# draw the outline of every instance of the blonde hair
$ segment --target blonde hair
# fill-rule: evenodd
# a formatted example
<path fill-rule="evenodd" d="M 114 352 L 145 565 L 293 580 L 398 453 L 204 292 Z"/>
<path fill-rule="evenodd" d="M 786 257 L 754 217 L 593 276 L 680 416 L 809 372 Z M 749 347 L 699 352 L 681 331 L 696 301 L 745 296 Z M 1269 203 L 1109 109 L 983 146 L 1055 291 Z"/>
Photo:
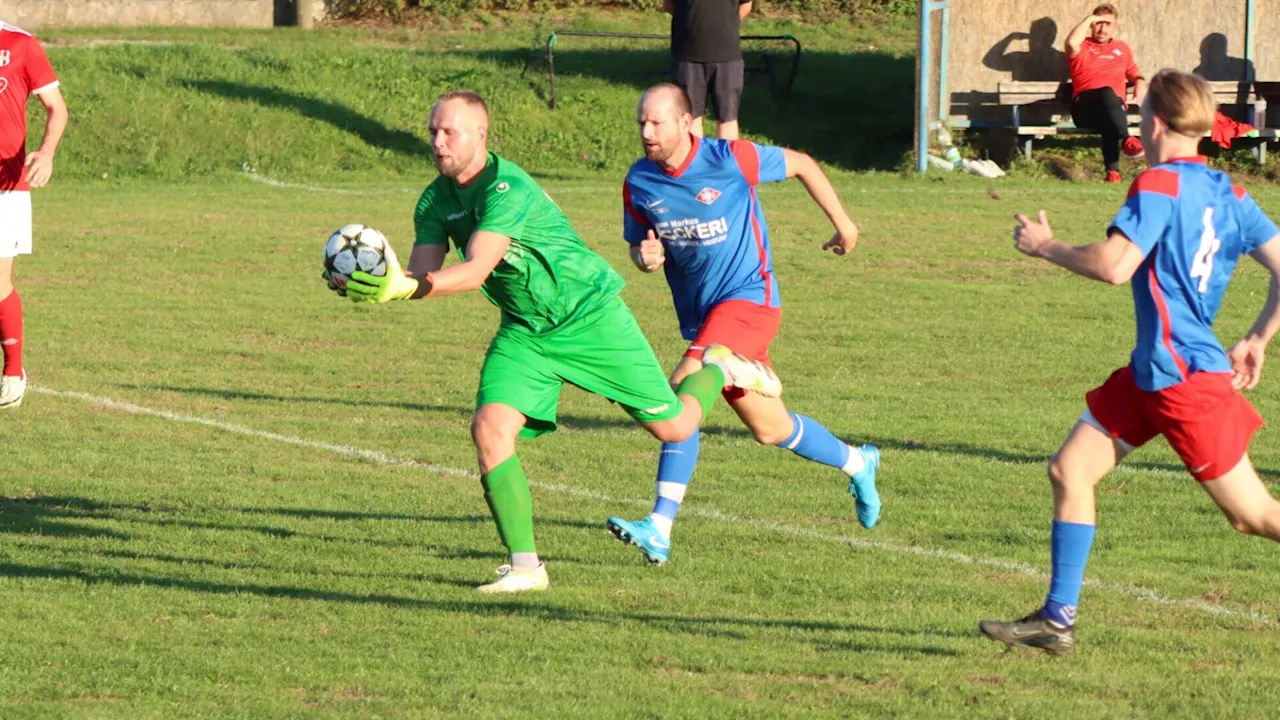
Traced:
<path fill-rule="evenodd" d="M 463 89 L 447 91 L 441 94 L 436 98 L 435 105 L 439 105 L 451 100 L 460 100 L 469 106 L 475 107 L 479 107 L 486 120 L 488 119 L 488 110 L 486 102 L 480 94 L 470 90 Z"/>
<path fill-rule="evenodd" d="M 1199 137 L 1211 130 L 1215 119 L 1216 105 L 1209 83 L 1199 76 L 1170 69 L 1162 69 L 1151 78 L 1147 96 L 1151 111 L 1165 123 L 1171 131 L 1191 137 Z"/>

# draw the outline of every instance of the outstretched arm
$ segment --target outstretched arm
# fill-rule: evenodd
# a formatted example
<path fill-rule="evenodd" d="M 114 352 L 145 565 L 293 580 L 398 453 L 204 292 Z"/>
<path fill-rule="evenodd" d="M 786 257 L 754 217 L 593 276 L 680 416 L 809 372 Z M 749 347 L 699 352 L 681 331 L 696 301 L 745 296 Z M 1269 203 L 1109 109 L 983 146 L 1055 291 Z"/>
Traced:
<path fill-rule="evenodd" d="M 808 154 L 784 148 L 783 152 L 786 165 L 786 177 L 799 179 L 814 200 L 828 217 L 836 231 L 835 235 L 823 245 L 823 249 L 832 249 L 838 255 L 844 255 L 852 251 L 858 242 L 859 231 L 856 225 L 848 215 L 829 180 L 818 164 Z"/>
<path fill-rule="evenodd" d="M 424 297 L 455 294 L 479 288 L 502 259 L 511 242 L 510 237 L 487 231 L 476 231 L 469 241 L 465 261 L 438 272 L 448 247 L 441 244 L 426 244 L 415 247 L 410 259 L 411 272 L 403 270 L 393 253 L 387 257 L 387 273 L 381 277 L 358 271 L 353 273 L 346 286 L 347 294 L 353 301 L 383 303 L 393 300 L 420 299 Z"/>
<path fill-rule="evenodd" d="M 1123 233 L 1113 229 L 1105 241 L 1079 246 L 1072 246 L 1054 239 L 1044 210 L 1040 210 L 1038 223 L 1019 213 L 1014 216 L 1018 223 L 1013 234 L 1016 250 L 1033 257 L 1039 257 L 1084 277 L 1115 285 L 1127 283 L 1144 260 L 1143 251 Z"/>
<path fill-rule="evenodd" d="M 1104 21 L 1104 18 L 1096 15 L 1090 15 L 1083 20 L 1071 30 L 1066 39 L 1065 44 L 1066 52 L 1069 58 L 1075 55 L 1080 51 L 1084 41 L 1091 33 L 1093 24 L 1100 21 Z"/>
<path fill-rule="evenodd" d="M 1244 338 L 1231 348 L 1228 354 L 1232 362 L 1233 385 L 1237 390 L 1250 389 L 1258 384 L 1265 356 L 1266 346 L 1280 328 L 1280 244 L 1273 239 L 1252 251 L 1251 256 L 1269 271 L 1270 281 L 1267 299 L 1255 322 Z"/>
<path fill-rule="evenodd" d="M 414 277 L 421 277 L 441 269 L 447 256 L 449 245 L 441 243 L 419 244 L 413 248 L 405 274 Z"/>
<path fill-rule="evenodd" d="M 507 251 L 512 241 L 510 237 L 489 231 L 475 231 L 468 242 L 465 261 L 443 270 L 428 272 L 420 281 L 429 286 L 426 294 L 432 296 L 440 296 L 460 293 L 478 289 L 494 270 Z"/>

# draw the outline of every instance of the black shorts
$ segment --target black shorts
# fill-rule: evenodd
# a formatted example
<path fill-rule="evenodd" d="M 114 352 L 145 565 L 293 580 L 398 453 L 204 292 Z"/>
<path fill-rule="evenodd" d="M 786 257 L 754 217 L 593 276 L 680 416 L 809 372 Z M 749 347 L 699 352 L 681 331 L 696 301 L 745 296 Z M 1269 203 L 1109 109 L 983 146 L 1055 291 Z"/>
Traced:
<path fill-rule="evenodd" d="M 740 100 L 744 84 L 744 74 L 745 64 L 742 60 L 718 63 L 704 63 L 675 60 L 673 64 L 673 73 L 676 84 L 683 88 L 689 96 L 692 104 L 692 113 L 695 118 L 704 116 L 708 89 L 713 91 L 712 100 L 717 122 L 729 122 L 738 120 Z"/>

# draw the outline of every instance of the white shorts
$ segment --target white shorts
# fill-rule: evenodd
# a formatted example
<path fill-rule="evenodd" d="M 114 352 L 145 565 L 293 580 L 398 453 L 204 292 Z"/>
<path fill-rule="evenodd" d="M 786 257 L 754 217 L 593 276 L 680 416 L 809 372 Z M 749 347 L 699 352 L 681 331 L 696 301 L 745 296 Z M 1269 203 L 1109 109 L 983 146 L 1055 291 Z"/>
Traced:
<path fill-rule="evenodd" d="M 29 191 L 2 191 L 0 195 L 0 258 L 11 258 L 21 254 L 32 254 L 32 205 Z"/>

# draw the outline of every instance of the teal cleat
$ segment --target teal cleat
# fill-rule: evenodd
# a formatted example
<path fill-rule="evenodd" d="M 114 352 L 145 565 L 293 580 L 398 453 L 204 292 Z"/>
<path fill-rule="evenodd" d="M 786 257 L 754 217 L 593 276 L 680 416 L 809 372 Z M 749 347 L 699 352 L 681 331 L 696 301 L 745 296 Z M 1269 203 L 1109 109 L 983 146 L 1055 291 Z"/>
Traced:
<path fill-rule="evenodd" d="M 640 549 L 645 556 L 648 563 L 660 565 L 665 564 L 668 560 L 670 549 L 670 544 L 668 540 L 662 538 L 650 519 L 646 518 L 638 521 L 629 521 L 616 517 L 610 517 L 607 522 L 607 527 L 614 536 L 621 541 L 626 542 Z"/>
<path fill-rule="evenodd" d="M 861 525 L 865 528 L 869 529 L 875 526 L 879 518 L 881 507 L 881 502 L 876 487 L 876 475 L 880 465 L 880 455 L 877 447 L 868 444 L 855 448 L 864 459 L 864 469 L 850 477 L 849 492 L 855 498 L 857 516 Z"/>

